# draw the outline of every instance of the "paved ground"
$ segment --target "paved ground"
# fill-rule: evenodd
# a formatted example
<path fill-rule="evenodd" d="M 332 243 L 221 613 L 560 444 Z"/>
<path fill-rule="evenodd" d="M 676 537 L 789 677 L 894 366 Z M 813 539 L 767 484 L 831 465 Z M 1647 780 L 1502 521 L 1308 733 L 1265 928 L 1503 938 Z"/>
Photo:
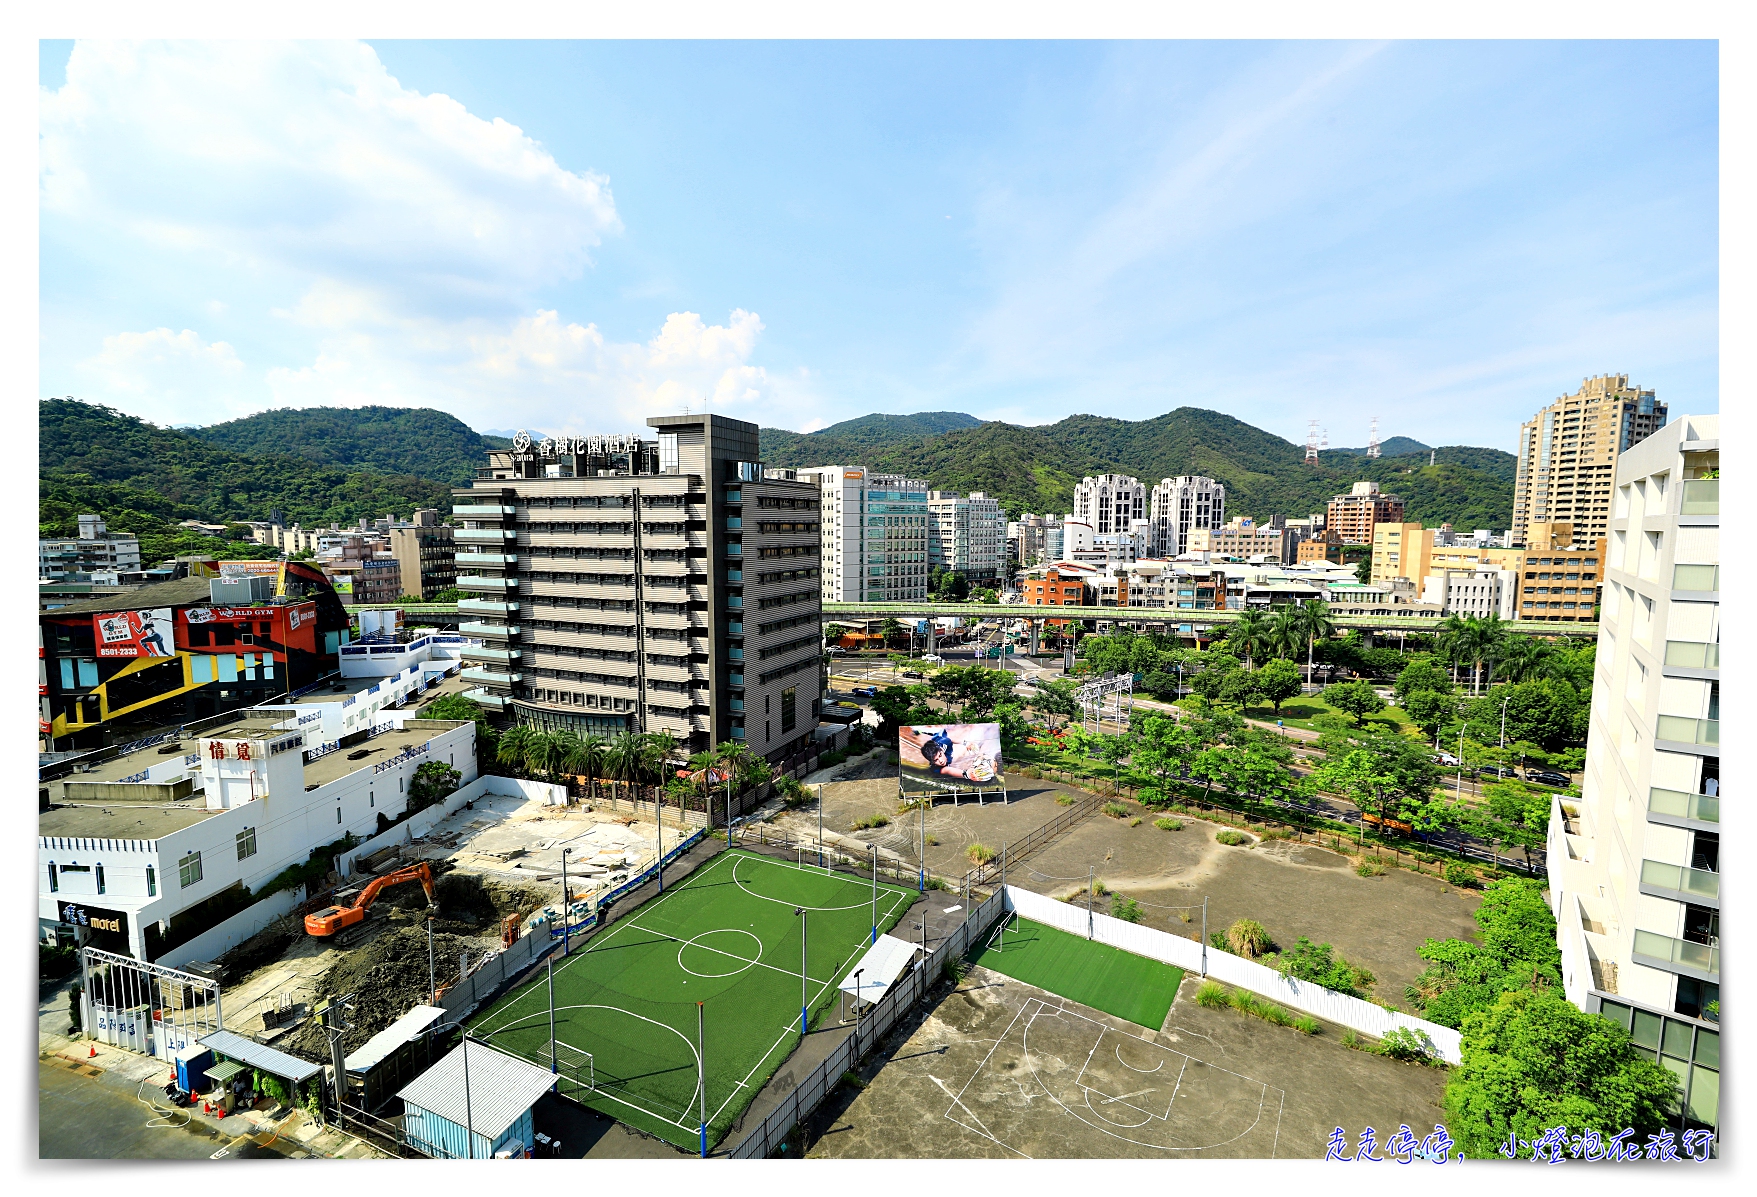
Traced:
<path fill-rule="evenodd" d="M 927 1016 L 905 1027 L 885 1060 L 868 1067 L 863 1090 L 843 1085 L 806 1128 L 807 1154 L 830 1158 L 1320 1158 L 1335 1126 L 1348 1128 L 1351 1143 L 1364 1125 L 1377 1127 L 1381 1142 L 1405 1123 L 1420 1138 L 1440 1119 L 1445 1073 L 1344 1049 L 1333 1026 L 1313 1038 L 1229 1011 L 1205 1011 L 1192 1001 L 1199 977 L 1187 976 L 1163 1027 L 1154 1033 L 984 969 L 978 968 Z"/>
<path fill-rule="evenodd" d="M 39 1059 L 38 1122 L 39 1159 L 231 1159 L 309 1157 L 294 1141 L 259 1148 L 250 1135 L 237 1136 L 189 1118 L 184 1112 L 151 1109 L 122 1088 L 104 1082 L 96 1069 L 79 1069 L 57 1059 Z M 162 1101 L 162 1094 L 147 1082 L 139 1096 Z"/>

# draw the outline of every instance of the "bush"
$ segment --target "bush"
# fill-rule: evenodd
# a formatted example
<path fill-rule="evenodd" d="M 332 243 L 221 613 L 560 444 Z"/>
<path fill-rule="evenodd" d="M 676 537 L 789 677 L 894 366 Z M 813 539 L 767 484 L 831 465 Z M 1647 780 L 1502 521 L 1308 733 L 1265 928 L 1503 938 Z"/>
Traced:
<path fill-rule="evenodd" d="M 1317 1035 L 1322 1027 L 1316 1019 L 1308 1015 L 1301 1015 L 1293 1021 L 1292 1025 L 1306 1035 Z"/>
<path fill-rule="evenodd" d="M 1357 1032 L 1352 1029 L 1347 1029 L 1341 1039 L 1341 1044 L 1348 1049 L 1363 1050 L 1362 1042 Z"/>
<path fill-rule="evenodd" d="M 1356 865 L 1355 872 L 1362 877 L 1376 877 L 1385 875 L 1387 870 L 1384 864 L 1376 859 L 1364 859 Z"/>
<path fill-rule="evenodd" d="M 995 851 L 980 843 L 973 843 L 966 848 L 965 854 L 970 863 L 978 866 L 987 864 L 994 859 L 996 855 Z"/>
<path fill-rule="evenodd" d="M 1100 897 L 1107 896 L 1111 893 L 1103 879 L 1099 878 L 1095 878 L 1091 883 L 1091 891 L 1094 896 Z"/>
<path fill-rule="evenodd" d="M 71 945 L 57 945 L 39 941 L 39 978 L 46 980 L 58 980 L 72 973 L 78 966 L 78 950 Z"/>
<path fill-rule="evenodd" d="M 1228 1002 L 1235 1010 L 1245 1014 L 1258 1014 L 1260 1007 L 1257 997 L 1246 990 L 1234 990 L 1228 997 Z"/>
<path fill-rule="evenodd" d="M 1276 1004 L 1264 1004 L 1260 1009 L 1259 1016 L 1274 1025 L 1283 1026 L 1292 1025 L 1293 1017 L 1286 1009 Z"/>
<path fill-rule="evenodd" d="M 953 957 L 946 960 L 943 966 L 942 971 L 944 978 L 954 986 L 962 982 L 969 973 L 972 966 L 969 961 L 961 957 Z"/>
<path fill-rule="evenodd" d="M 854 822 L 851 827 L 856 830 L 877 829 L 887 826 L 891 820 L 883 814 L 873 814 L 864 819 Z"/>
<path fill-rule="evenodd" d="M 1118 894 L 1112 894 L 1112 902 L 1111 915 L 1120 920 L 1130 923 L 1139 923 L 1142 917 L 1140 909 L 1136 901 Z"/>
<path fill-rule="evenodd" d="M 1215 839 L 1221 844 L 1229 846 L 1236 846 L 1247 845 L 1252 842 L 1249 836 L 1233 830 L 1225 830 L 1217 833 Z"/>
<path fill-rule="evenodd" d="M 1196 994 L 1196 1002 L 1202 1007 L 1212 1009 L 1222 1009 L 1228 1005 L 1228 999 L 1226 991 L 1221 985 L 1212 981 L 1205 981 L 1200 986 Z"/>
<path fill-rule="evenodd" d="M 1169 817 L 1163 817 L 1155 820 L 1154 826 L 1165 831 L 1181 831 L 1183 827 L 1182 821 Z"/>
<path fill-rule="evenodd" d="M 1379 1054 L 1394 1059 L 1407 1062 L 1427 1062 L 1430 1055 L 1422 1038 L 1409 1028 L 1395 1027 L 1382 1038 L 1378 1047 Z"/>
<path fill-rule="evenodd" d="M 1064 806 L 1071 806 L 1076 802 L 1076 798 L 1072 795 L 1065 793 L 1059 793 L 1056 798 L 1057 804 Z"/>
<path fill-rule="evenodd" d="M 1105 815 L 1119 819 L 1126 817 L 1129 813 L 1128 808 L 1119 802 L 1111 802 L 1105 804 L 1101 809 Z"/>
<path fill-rule="evenodd" d="M 1138 827 L 1144 820 L 1140 817 L 1135 817 L 1130 820 L 1129 825 L 1131 827 Z"/>
<path fill-rule="evenodd" d="M 1300 936 L 1294 945 L 1278 954 L 1272 965 L 1285 977 L 1308 981 L 1349 996 L 1366 998 L 1365 990 L 1377 980 L 1368 970 L 1351 964 L 1337 954 L 1329 943 L 1313 943 L 1308 937 Z"/>
<path fill-rule="evenodd" d="M 1234 922 L 1224 934 L 1228 950 L 1237 955 L 1253 960 L 1272 948 L 1272 941 L 1265 928 L 1258 922 L 1248 919 L 1241 919 Z"/>
<path fill-rule="evenodd" d="M 1461 863 L 1453 863 L 1447 865 L 1444 872 L 1444 878 L 1447 883 L 1459 888 L 1476 888 L 1480 886 L 1480 878 L 1476 871 L 1468 866 Z"/>

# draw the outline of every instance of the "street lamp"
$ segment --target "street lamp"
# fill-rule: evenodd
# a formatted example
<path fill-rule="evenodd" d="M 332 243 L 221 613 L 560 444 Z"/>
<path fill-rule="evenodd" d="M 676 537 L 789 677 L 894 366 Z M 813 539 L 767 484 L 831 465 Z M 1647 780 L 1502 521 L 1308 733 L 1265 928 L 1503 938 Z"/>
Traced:
<path fill-rule="evenodd" d="M 801 973 L 802 993 L 801 1028 L 802 1038 L 808 1032 L 807 1015 L 809 1002 L 807 986 L 807 912 L 803 907 L 795 909 L 795 914 L 801 919 Z"/>
<path fill-rule="evenodd" d="M 567 859 L 574 849 L 570 846 L 563 848 L 561 856 L 563 888 L 562 916 L 564 947 L 564 957 L 569 954 L 569 928 L 571 912 L 567 872 Z"/>

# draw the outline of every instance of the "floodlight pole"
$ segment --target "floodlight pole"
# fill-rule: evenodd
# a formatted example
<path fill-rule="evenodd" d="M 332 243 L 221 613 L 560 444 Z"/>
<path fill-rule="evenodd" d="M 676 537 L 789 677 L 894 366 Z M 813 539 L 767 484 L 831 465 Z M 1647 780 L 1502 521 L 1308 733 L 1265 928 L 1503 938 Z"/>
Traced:
<path fill-rule="evenodd" d="M 700 1158 L 707 1158 L 706 1132 L 704 1029 L 705 1015 L 703 1002 L 698 1001 L 698 1087 L 700 1094 Z"/>
<path fill-rule="evenodd" d="M 823 788 L 820 783 L 818 790 L 817 798 L 818 834 L 818 848 L 819 866 L 824 868 L 823 841 Z"/>
<path fill-rule="evenodd" d="M 925 814 L 926 804 L 930 799 L 928 795 L 924 794 L 917 797 L 921 804 L 918 808 L 919 816 L 918 820 L 920 843 L 920 870 L 918 880 L 919 892 L 925 895 Z"/>
<path fill-rule="evenodd" d="M 802 993 L 801 1031 L 802 1037 L 808 1033 L 808 1021 L 807 1016 L 809 1002 L 807 984 L 807 913 L 804 908 L 796 908 L 795 914 L 801 918 L 801 971 Z"/>
<path fill-rule="evenodd" d="M 877 874 L 876 843 L 869 845 L 871 856 L 871 867 L 870 865 L 872 896 L 871 931 L 871 944 L 876 946 L 876 910 L 877 888 L 876 880 Z"/>
<path fill-rule="evenodd" d="M 1208 900 L 1205 895 L 1203 905 L 1201 943 L 1202 948 L 1201 961 L 1201 974 L 1206 977 L 1207 950 L 1208 946 L 1207 913 Z"/>
<path fill-rule="evenodd" d="M 658 893 L 663 894 L 663 863 L 664 859 L 663 838 L 663 803 L 661 791 L 656 800 L 657 818 L 657 877 Z"/>
<path fill-rule="evenodd" d="M 555 1013 L 553 986 L 553 961 L 551 957 L 546 961 L 547 989 L 548 995 L 551 1067 L 552 1075 L 558 1074 L 556 1053 Z"/>
<path fill-rule="evenodd" d="M 563 889 L 562 915 L 564 950 L 564 957 L 569 956 L 569 927 L 571 911 L 567 873 L 567 859 L 573 850 L 572 847 L 564 847 L 561 854 Z"/>
<path fill-rule="evenodd" d="M 1089 865 L 1089 879 L 1086 897 L 1086 903 L 1088 911 L 1088 940 L 1093 939 L 1093 926 L 1092 903 L 1095 868 Z"/>

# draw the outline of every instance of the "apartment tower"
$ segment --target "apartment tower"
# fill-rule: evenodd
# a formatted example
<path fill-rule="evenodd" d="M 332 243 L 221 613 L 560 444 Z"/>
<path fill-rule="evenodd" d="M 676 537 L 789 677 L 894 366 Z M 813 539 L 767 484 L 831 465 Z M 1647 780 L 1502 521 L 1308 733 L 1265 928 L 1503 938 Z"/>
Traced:
<path fill-rule="evenodd" d="M 1093 535 L 1099 536 L 1129 533 L 1132 520 L 1147 518 L 1147 492 L 1145 486 L 1135 478 L 1116 474 L 1106 474 L 1095 477 L 1087 476 L 1075 487 L 1073 517 L 1091 526 Z"/>
<path fill-rule="evenodd" d="M 1221 528 L 1225 522 L 1225 487 L 1214 479 L 1201 476 L 1180 476 L 1175 478 L 1165 478 L 1152 489 L 1149 518 L 1151 531 L 1150 553 L 1155 557 L 1171 558 L 1189 550 L 1189 534 L 1196 529 L 1211 530 Z"/>
<path fill-rule="evenodd" d="M 887 602 L 926 599 L 929 573 L 929 532 L 928 482 L 895 475 L 876 474 L 861 466 L 824 465 L 799 469 L 797 479 L 816 487 L 821 507 L 822 602 Z"/>
<path fill-rule="evenodd" d="M 463 675 L 482 686 L 470 696 L 527 724 L 610 736 L 624 732 L 670 732 L 687 753 L 732 739 L 774 761 L 800 749 L 816 727 L 821 690 L 820 503 L 818 488 L 761 468 L 757 425 L 716 415 L 650 417 L 654 438 L 631 434 L 551 439 L 534 444 L 522 433 L 509 451 L 494 451 L 472 486 L 454 491 L 458 566 L 466 635 L 485 638 Z"/>
<path fill-rule="evenodd" d="M 1559 521 L 1573 524 L 1576 544 L 1590 545 L 1605 536 L 1611 505 L 1611 492 L 1618 456 L 1666 425 L 1667 407 L 1655 399 L 1654 392 L 1630 385 L 1627 375 L 1603 375 L 1585 379 L 1575 395 L 1562 396 L 1521 426 L 1512 525 L 1514 544 L 1526 545 L 1532 524 Z"/>

